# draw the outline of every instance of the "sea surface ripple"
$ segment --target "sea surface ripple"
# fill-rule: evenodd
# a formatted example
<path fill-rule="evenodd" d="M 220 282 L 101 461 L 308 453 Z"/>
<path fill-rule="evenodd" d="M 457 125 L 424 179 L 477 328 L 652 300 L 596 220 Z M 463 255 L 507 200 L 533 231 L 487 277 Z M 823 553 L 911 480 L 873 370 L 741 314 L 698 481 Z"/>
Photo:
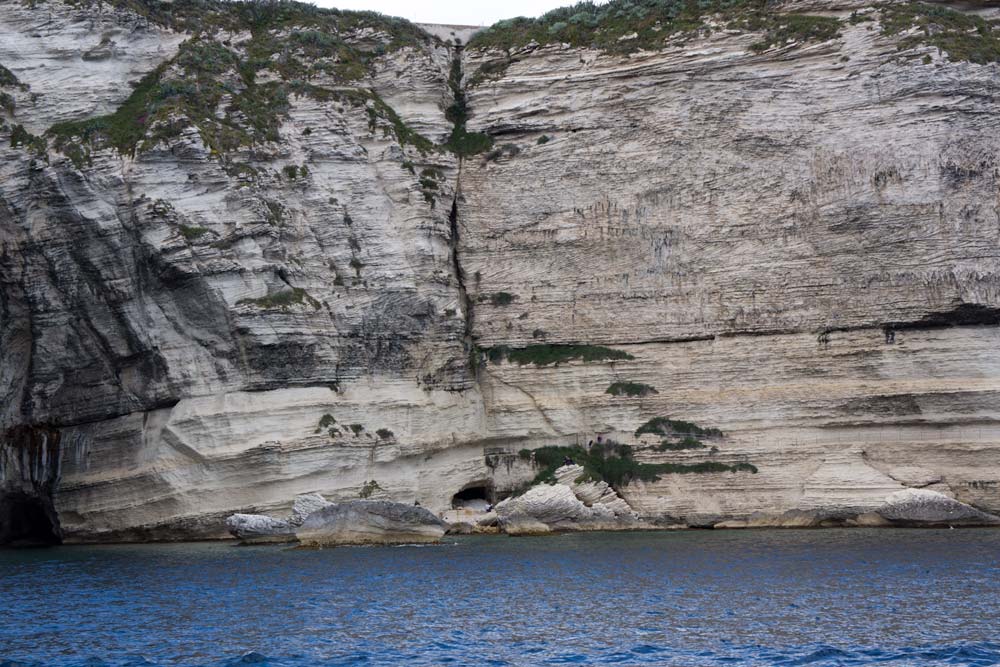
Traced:
<path fill-rule="evenodd" d="M 853 530 L 709 531 L 569 535 L 539 538 L 457 537 L 435 547 L 342 548 L 313 551 L 265 547 L 238 547 L 225 543 L 61 547 L 44 550 L 0 551 L 0 667 L 239 666 L 291 667 L 349 665 L 639 665 L 699 666 L 1000 665 L 1000 530 Z"/>

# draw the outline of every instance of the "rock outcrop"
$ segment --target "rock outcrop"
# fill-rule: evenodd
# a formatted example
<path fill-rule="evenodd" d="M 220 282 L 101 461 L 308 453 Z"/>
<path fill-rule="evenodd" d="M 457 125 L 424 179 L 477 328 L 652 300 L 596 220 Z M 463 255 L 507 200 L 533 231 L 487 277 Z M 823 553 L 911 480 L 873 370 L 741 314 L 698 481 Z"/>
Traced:
<path fill-rule="evenodd" d="M 635 529 L 648 526 L 642 523 L 628 505 L 604 482 L 576 482 L 585 471 L 580 465 L 567 465 L 555 470 L 556 482 L 552 484 L 541 484 L 533 486 L 521 495 L 507 499 L 496 505 L 495 511 L 499 525 L 503 532 L 512 535 L 531 535 L 562 531 L 615 530 Z"/>
<path fill-rule="evenodd" d="M 296 531 L 296 536 L 301 546 L 312 547 L 351 545 L 424 543 L 439 541 L 449 526 L 430 511 L 422 507 L 384 501 L 356 500 L 333 504 L 311 513 Z"/>
<path fill-rule="evenodd" d="M 907 489 L 891 495 L 884 504 L 874 512 L 893 525 L 925 526 L 1000 525 L 1000 517 L 985 513 L 970 506 L 937 492 L 921 489 Z"/>
<path fill-rule="evenodd" d="M 312 513 L 318 510 L 329 506 L 332 504 L 319 494 L 305 494 L 297 496 L 293 502 L 291 516 L 288 522 L 297 527 L 302 525 L 307 517 Z"/>
<path fill-rule="evenodd" d="M 350 500 L 332 503 L 318 494 L 306 494 L 295 498 L 291 517 L 286 520 L 258 514 L 235 514 L 227 518 L 225 524 L 230 534 L 245 544 L 285 543 L 294 542 L 307 547 L 326 547 L 356 545 L 380 545 L 437 542 L 445 533 L 449 525 L 422 507 L 381 500 Z"/>
<path fill-rule="evenodd" d="M 601 434 L 633 449 L 635 462 L 658 470 L 615 487 L 573 485 L 569 494 L 590 513 L 637 514 L 647 523 L 696 525 L 877 515 L 888 496 L 914 486 L 943 493 L 986 514 L 1000 513 L 1000 247 L 996 191 L 1000 179 L 995 8 L 940 3 L 930 18 L 917 3 L 771 3 L 759 22 L 706 14 L 699 29 L 662 23 L 606 41 L 566 37 L 577 25 L 543 27 L 521 39 L 500 29 L 478 39 L 452 28 L 428 32 L 401 20 L 280 2 L 250 16 L 225 3 L 40 0 L 0 4 L 0 494 L 2 533 L 78 541 L 224 538 L 224 518 L 246 509 L 287 517 L 290 498 L 318 491 L 334 503 L 364 496 L 446 511 L 460 493 L 499 502 L 539 472 L 520 452 L 547 446 L 581 446 Z M 680 434 L 636 433 L 645 422 L 668 417 L 724 432 L 685 445 Z M 562 488 L 537 507 L 559 527 L 580 511 Z M 815 28 L 800 34 L 782 21 L 786 12 L 822 13 L 793 23 Z"/>
<path fill-rule="evenodd" d="M 288 521 L 273 518 L 268 516 L 252 514 L 235 514 L 226 519 L 226 527 L 232 535 L 245 544 L 285 543 L 295 541 L 295 525 Z"/>

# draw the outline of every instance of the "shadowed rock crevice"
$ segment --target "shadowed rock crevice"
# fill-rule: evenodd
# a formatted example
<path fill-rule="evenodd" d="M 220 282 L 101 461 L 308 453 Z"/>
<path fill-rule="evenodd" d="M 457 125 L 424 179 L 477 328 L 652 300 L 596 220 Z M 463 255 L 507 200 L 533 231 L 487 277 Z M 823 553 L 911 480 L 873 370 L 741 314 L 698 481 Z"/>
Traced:
<path fill-rule="evenodd" d="M 53 504 L 52 494 L 59 478 L 61 432 L 53 427 L 20 425 L 7 429 L 0 440 L 0 545 L 25 546 L 36 546 L 61 543 L 62 535 L 58 517 Z"/>
<path fill-rule="evenodd" d="M 0 493 L 0 546 L 42 546 L 58 544 L 62 541 L 58 518 L 52 504 L 51 498 L 33 495 L 18 491 L 9 493 Z"/>

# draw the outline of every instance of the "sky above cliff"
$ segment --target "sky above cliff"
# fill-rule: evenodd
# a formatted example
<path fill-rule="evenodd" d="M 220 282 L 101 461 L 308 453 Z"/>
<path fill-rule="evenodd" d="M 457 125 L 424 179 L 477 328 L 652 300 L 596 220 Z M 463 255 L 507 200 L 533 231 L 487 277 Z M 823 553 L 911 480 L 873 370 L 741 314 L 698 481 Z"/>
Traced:
<path fill-rule="evenodd" d="M 537 16 L 556 7 L 572 4 L 572 0 L 313 0 L 317 5 L 325 7 L 336 7 L 342 9 L 372 10 L 422 23 L 440 23 L 466 25 L 489 25 L 501 19 L 519 16 Z"/>

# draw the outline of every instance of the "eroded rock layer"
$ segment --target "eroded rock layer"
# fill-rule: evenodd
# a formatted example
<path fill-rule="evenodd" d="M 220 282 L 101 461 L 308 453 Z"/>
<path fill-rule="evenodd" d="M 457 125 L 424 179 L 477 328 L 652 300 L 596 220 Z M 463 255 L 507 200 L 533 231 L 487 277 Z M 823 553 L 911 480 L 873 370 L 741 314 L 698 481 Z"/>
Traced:
<path fill-rule="evenodd" d="M 317 492 L 332 500 L 383 498 L 445 511 L 455 498 L 499 500 L 535 477 L 539 466 L 519 451 L 609 439 L 632 448 L 628 464 L 652 472 L 615 479 L 617 493 L 643 521 L 703 525 L 799 511 L 865 514 L 906 488 L 930 489 L 992 515 L 1000 511 L 1000 321 L 997 62 L 921 42 L 919 23 L 887 31 L 889 10 L 857 3 L 778 7 L 768 29 L 708 17 L 702 29 L 666 37 L 653 49 L 610 48 L 533 42 L 500 48 L 452 28 L 426 32 L 400 20 L 266 4 L 195 5 L 41 1 L 0 4 L 0 475 L 5 533 L 75 541 L 223 537 L 225 516 L 289 511 L 289 498 Z M 780 16 L 799 10 L 823 13 L 835 31 L 784 37 Z M 689 443 L 671 429 L 635 432 L 658 416 L 708 429 Z M 994 10 L 979 9 L 975 19 L 995 31 Z"/>

